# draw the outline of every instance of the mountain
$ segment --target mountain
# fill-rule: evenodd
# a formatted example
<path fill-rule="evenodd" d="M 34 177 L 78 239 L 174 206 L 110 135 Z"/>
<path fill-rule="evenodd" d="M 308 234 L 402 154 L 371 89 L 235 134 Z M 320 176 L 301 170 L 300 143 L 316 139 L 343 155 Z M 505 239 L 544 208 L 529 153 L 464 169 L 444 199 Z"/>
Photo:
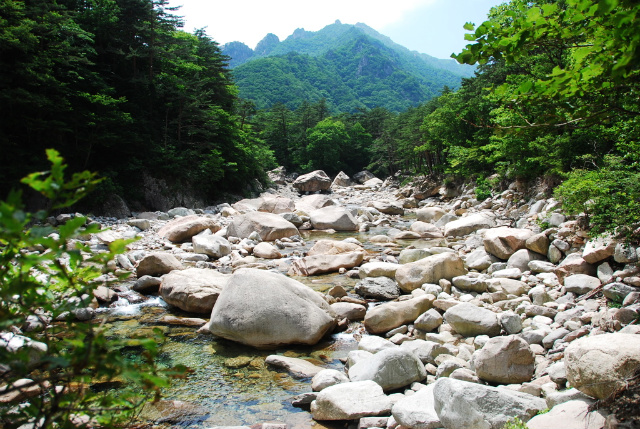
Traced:
<path fill-rule="evenodd" d="M 231 42 L 222 47 L 223 53 L 231 58 L 230 63 L 241 97 L 255 102 L 258 108 L 268 108 L 279 102 L 294 110 L 303 100 L 316 101 L 325 97 L 330 108 L 336 112 L 352 112 L 360 108 L 384 107 L 393 111 L 401 111 L 424 102 L 439 94 L 445 86 L 455 89 L 460 85 L 462 78 L 473 76 L 475 68 L 471 66 L 461 65 L 454 60 L 439 59 L 407 49 L 362 23 L 352 25 L 336 22 L 316 32 L 299 29 L 281 42 L 276 35 L 269 33 L 253 50 L 243 43 Z"/>

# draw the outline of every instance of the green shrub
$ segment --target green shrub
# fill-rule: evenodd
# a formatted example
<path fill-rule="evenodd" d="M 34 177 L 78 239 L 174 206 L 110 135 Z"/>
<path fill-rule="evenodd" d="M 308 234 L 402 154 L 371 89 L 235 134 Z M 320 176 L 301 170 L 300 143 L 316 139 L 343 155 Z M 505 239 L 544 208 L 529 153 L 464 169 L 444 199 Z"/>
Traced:
<path fill-rule="evenodd" d="M 621 168 L 614 158 L 609 158 L 606 168 L 591 171 L 575 170 L 570 173 L 568 179 L 557 188 L 555 192 L 556 197 L 561 201 L 565 212 L 572 214 L 584 213 L 591 228 L 592 235 L 608 233 L 624 237 L 630 241 L 640 241 L 640 173 L 629 169 Z"/>
<path fill-rule="evenodd" d="M 492 187 L 488 180 L 480 176 L 476 181 L 475 196 L 478 201 L 483 201 L 492 196 Z"/>
<path fill-rule="evenodd" d="M 45 210 L 34 213 L 25 212 L 20 191 L 12 191 L 6 201 L 0 201 L 0 383 L 3 387 L 4 400 L 0 408 L 0 427 L 15 427 L 36 422 L 36 427 L 76 428 L 79 420 L 88 419 L 94 427 L 121 427 L 130 421 L 144 402 L 159 395 L 161 388 L 167 386 L 174 369 L 162 371 L 153 363 L 159 349 L 153 337 L 127 340 L 107 338 L 101 323 L 79 322 L 74 315 L 89 306 L 94 288 L 103 283 L 99 278 L 115 255 L 124 251 L 127 241 L 119 240 L 109 246 L 109 250 L 103 253 L 92 253 L 88 247 L 73 238 L 98 231 L 98 226 L 86 225 L 88 219 L 78 216 L 56 227 L 43 224 L 50 212 Z M 63 160 L 55 150 L 47 150 L 51 171 L 30 174 L 22 182 L 49 198 L 52 210 L 67 207 L 86 195 L 99 181 L 92 172 L 75 173 L 69 181 L 65 181 Z M 138 351 L 137 363 L 125 358 L 120 351 L 125 347 Z M 117 393 L 108 387 L 119 385 Z"/>
<path fill-rule="evenodd" d="M 508 420 L 503 427 L 503 429 L 528 429 L 528 427 L 522 420 L 517 417 Z"/>

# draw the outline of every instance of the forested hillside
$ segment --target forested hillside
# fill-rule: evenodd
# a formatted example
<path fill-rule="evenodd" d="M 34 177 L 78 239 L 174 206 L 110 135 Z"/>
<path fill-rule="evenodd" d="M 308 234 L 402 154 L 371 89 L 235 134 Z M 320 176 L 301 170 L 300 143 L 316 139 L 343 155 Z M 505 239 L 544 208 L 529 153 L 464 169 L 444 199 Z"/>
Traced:
<path fill-rule="evenodd" d="M 311 32 L 299 29 L 282 42 L 273 34 L 267 35 L 256 47 L 254 51 L 242 43 L 232 42 L 222 47 L 224 53 L 228 55 L 241 96 L 254 102 L 258 108 L 269 108 L 280 102 L 290 108 L 297 108 L 302 100 L 317 101 L 324 97 L 332 112 L 353 112 L 360 108 L 382 107 L 395 112 L 400 112 L 437 96 L 443 87 L 458 88 L 462 77 L 471 77 L 475 68 L 461 65 L 452 60 L 442 60 L 404 48 L 364 24 L 348 25 L 338 21 L 317 32 Z"/>
<path fill-rule="evenodd" d="M 0 0 L 0 101 L 2 164 L 0 168 L 0 186 L 3 196 L 26 172 L 46 168 L 45 148 L 55 147 L 68 161 L 72 170 L 91 169 L 108 178 L 101 187 L 135 200 L 143 174 L 166 178 L 209 196 L 221 190 L 243 189 L 251 179 L 264 176 L 264 168 L 271 165 L 270 151 L 241 125 L 236 113 L 237 92 L 226 67 L 227 59 L 213 40 L 202 31 L 191 34 L 179 30 L 180 22 L 162 0 L 71 1 L 61 0 L 10 1 Z"/>

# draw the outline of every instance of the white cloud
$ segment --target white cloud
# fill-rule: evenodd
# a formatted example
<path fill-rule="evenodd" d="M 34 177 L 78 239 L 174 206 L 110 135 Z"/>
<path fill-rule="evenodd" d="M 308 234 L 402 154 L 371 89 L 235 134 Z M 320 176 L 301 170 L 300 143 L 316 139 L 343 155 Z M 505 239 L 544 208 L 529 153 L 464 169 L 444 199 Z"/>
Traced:
<path fill-rule="evenodd" d="M 186 21 L 185 30 L 190 32 L 195 28 L 207 27 L 207 32 L 213 39 L 222 44 L 232 41 L 242 41 L 252 48 L 269 32 L 274 33 L 282 40 L 291 34 L 297 27 L 310 31 L 316 31 L 338 19 L 344 23 L 352 24 L 363 22 L 375 29 L 379 29 L 399 21 L 414 9 L 435 3 L 437 0 L 319 0 L 314 1 L 294 0 L 240 0 L 236 1 L 194 0 L 170 0 L 172 6 L 183 5 L 178 14 L 184 16 Z"/>

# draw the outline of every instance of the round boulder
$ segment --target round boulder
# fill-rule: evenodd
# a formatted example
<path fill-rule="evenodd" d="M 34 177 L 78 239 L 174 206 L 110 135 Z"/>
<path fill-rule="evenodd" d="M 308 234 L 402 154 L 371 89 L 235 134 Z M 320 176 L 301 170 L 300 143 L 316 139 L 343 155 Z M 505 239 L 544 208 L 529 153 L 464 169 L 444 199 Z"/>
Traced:
<path fill-rule="evenodd" d="M 640 368 L 640 335 L 617 333 L 611 333 L 580 338 L 570 343 L 565 352 L 565 364 L 568 380 L 571 385 L 584 393 L 597 399 L 605 399 L 622 387 L 635 375 Z"/>
<path fill-rule="evenodd" d="M 190 268 L 182 271 L 174 271 L 164 276 L 160 288 L 160 294 L 167 303 L 188 312 L 199 313 L 210 313 L 213 308 L 220 293 L 226 285 L 231 275 L 221 273 L 215 270 L 209 269 Z"/>
<path fill-rule="evenodd" d="M 496 383 L 505 384 L 513 384 L 531 381 L 534 372 L 535 356 L 531 350 L 528 343 L 520 337 L 513 335 L 490 338 L 484 346 L 473 355 L 473 362 L 477 375 L 483 380 Z"/>
<path fill-rule="evenodd" d="M 334 328 L 335 324 L 334 315 L 326 301 L 310 288 L 299 282 L 278 273 L 255 269 L 240 269 L 233 274 L 219 297 L 211 315 L 210 330 L 214 335 L 259 348 L 275 348 L 282 345 L 295 344 L 313 345 Z"/>

